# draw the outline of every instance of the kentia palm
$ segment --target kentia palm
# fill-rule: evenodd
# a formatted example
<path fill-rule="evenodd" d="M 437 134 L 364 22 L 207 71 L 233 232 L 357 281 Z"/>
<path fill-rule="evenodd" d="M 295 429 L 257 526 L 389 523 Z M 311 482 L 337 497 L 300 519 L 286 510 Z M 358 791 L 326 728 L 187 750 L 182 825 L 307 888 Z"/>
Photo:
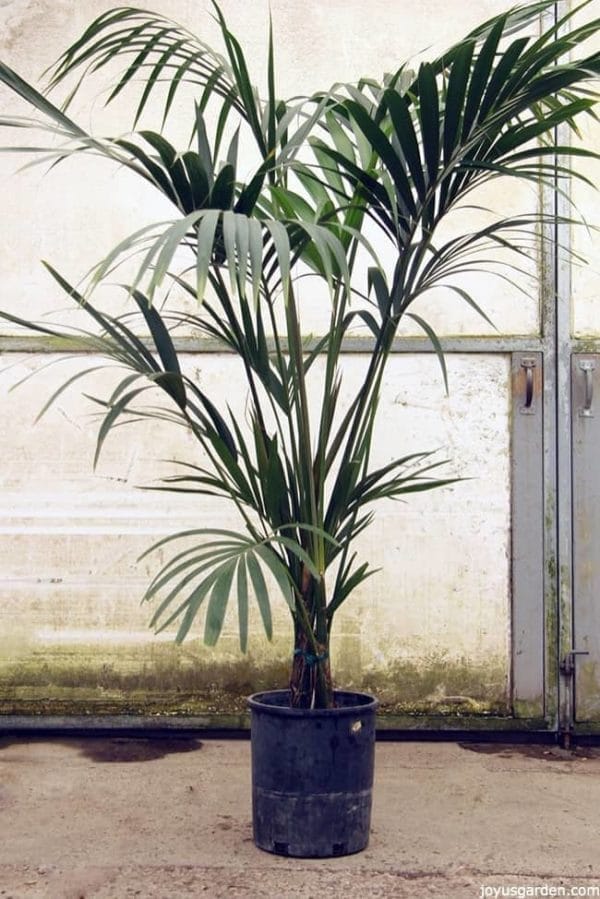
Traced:
<path fill-rule="evenodd" d="M 370 525 L 377 500 L 440 487 L 452 479 L 437 477 L 438 462 L 423 451 L 373 468 L 371 450 L 383 375 L 400 321 L 410 316 L 432 341 L 446 378 L 442 349 L 432 328 L 410 309 L 417 296 L 444 284 L 485 317 L 477 301 L 456 281 L 463 272 L 496 267 L 490 248 L 527 254 L 543 219 L 538 213 L 495 219 L 491 225 L 434 245 L 438 228 L 474 188 L 497 178 L 525 179 L 551 186 L 569 169 L 557 163 L 557 154 L 595 155 L 589 150 L 555 146 L 556 129 L 591 111 L 595 100 L 587 85 L 600 69 L 598 54 L 578 57 L 581 45 L 598 30 L 598 20 L 572 27 L 571 15 L 536 38 L 529 31 L 553 3 L 546 0 L 494 17 L 431 63 L 423 63 L 416 74 L 402 67 L 379 83 L 369 79 L 288 104 L 277 97 L 272 33 L 268 50 L 268 97 L 263 102 L 251 81 L 242 49 L 215 5 L 225 49 L 223 57 L 192 34 L 159 15 L 124 7 L 102 14 L 50 69 L 48 89 L 75 83 L 61 108 L 2 64 L 1 81 L 31 104 L 38 118 L 3 118 L 5 127 L 47 129 L 54 139 L 38 156 L 53 162 L 86 152 L 105 156 L 154 185 L 178 210 L 175 220 L 142 229 L 118 245 L 94 270 L 81 294 L 48 264 L 48 271 L 101 330 L 72 333 L 27 321 L 6 311 L 4 317 L 103 355 L 127 371 L 115 392 L 101 401 L 106 411 L 98 434 L 96 459 L 113 425 L 150 416 L 186 427 L 203 448 L 207 465 L 185 463 L 181 474 L 166 479 L 163 489 L 223 498 L 236 505 L 245 530 L 199 530 L 168 536 L 158 546 L 192 538 L 156 575 L 144 598 L 158 602 L 151 622 L 159 631 L 177 622 L 177 640 L 184 640 L 204 606 L 206 643 L 219 639 L 230 595 L 237 598 L 241 650 L 247 648 L 249 595 L 254 593 L 268 637 L 273 629 L 265 570 L 277 581 L 293 619 L 295 637 L 290 686 L 292 706 L 325 708 L 334 704 L 328 645 L 335 613 L 373 572 L 354 550 L 355 539 Z M 196 91 L 190 125 L 194 147 L 179 151 L 160 133 L 135 129 L 127 138 L 103 139 L 90 135 L 69 117 L 69 104 L 83 83 L 121 56 L 127 63 L 108 100 L 143 81 L 132 128 L 150 103 L 162 102 L 165 124 L 184 83 Z M 207 396 L 201 385 L 183 373 L 171 331 L 185 322 L 238 357 L 248 386 L 249 430 L 232 416 L 222 395 Z M 146 346 L 127 317 L 111 317 L 92 304 L 91 293 L 131 253 L 142 254 L 138 271 L 126 290 L 150 332 L 153 346 Z M 327 287 L 330 320 L 323 338 L 306 343 L 294 276 L 308 272 Z M 368 328 L 373 342 L 362 381 L 342 411 L 341 371 L 345 336 L 357 321 Z M 166 311 L 156 296 L 175 282 L 198 303 L 192 315 Z M 245 184 L 239 178 L 238 143 L 242 131 L 251 136 L 261 161 Z M 395 263 L 387 272 L 364 235 L 376 231 L 395 250 Z M 160 408 L 136 405 L 148 390 L 162 391 L 170 405 Z M 192 270 L 175 270 L 175 256 L 181 245 L 196 256 Z M 309 407 L 310 389 L 321 391 L 317 415 Z"/>

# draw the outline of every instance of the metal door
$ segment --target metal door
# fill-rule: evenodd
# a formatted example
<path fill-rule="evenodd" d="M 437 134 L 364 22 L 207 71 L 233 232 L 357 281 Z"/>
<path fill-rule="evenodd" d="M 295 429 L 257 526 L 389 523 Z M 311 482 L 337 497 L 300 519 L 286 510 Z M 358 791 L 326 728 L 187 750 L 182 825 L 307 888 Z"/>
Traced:
<path fill-rule="evenodd" d="M 562 249 L 559 253 L 556 329 L 558 485 L 559 514 L 557 519 L 559 560 L 558 568 L 560 697 L 559 710 L 559 727 L 567 736 L 572 732 L 600 731 L 600 454 L 600 273 L 599 269 L 600 237 L 593 228 L 564 226 L 559 231 L 557 245 L 574 252 L 569 259 Z M 575 180 L 570 187 L 572 207 L 561 201 L 564 215 L 576 214 L 596 226 L 598 222 L 598 198 L 596 190 L 585 182 Z M 591 119 L 583 124 L 581 139 L 588 147 L 597 147 L 600 140 L 600 125 Z M 600 164 L 583 160 L 578 168 L 591 184 L 600 184 Z M 590 17 L 598 14 L 600 4 L 596 1 L 588 7 Z M 580 264 L 580 256 L 588 263 Z"/>
<path fill-rule="evenodd" d="M 573 513 L 573 647 L 566 654 L 562 664 L 563 677 L 573 681 L 573 725 L 600 725 L 600 459 L 598 451 L 600 444 L 600 408 L 598 404 L 600 365 L 600 355 L 578 354 L 572 356 L 572 418 L 573 480 L 572 485 Z"/>

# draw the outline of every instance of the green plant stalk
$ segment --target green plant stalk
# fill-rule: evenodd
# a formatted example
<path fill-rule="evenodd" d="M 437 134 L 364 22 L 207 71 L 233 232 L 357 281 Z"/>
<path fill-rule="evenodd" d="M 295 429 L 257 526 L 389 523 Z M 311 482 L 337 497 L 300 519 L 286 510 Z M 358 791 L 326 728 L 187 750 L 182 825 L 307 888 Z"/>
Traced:
<path fill-rule="evenodd" d="M 259 399 L 251 365 L 248 359 L 247 353 L 240 353 L 244 367 L 245 373 L 258 419 L 263 443 L 263 447 L 267 432 L 261 405 Z M 230 323 L 240 326 L 235 316 L 219 266 L 214 266 L 216 283 L 219 285 L 219 298 Z"/>
<path fill-rule="evenodd" d="M 206 453 L 215 469 L 220 475 L 223 484 L 228 484 L 229 479 L 227 471 L 215 453 L 210 441 L 202 433 L 201 428 L 184 413 L 182 417 L 187 424 L 187 426 L 194 435 Z M 259 541 L 263 539 L 265 535 L 256 530 L 256 528 L 246 511 L 243 505 L 235 494 L 230 488 L 228 492 L 230 499 L 234 504 L 253 539 Z"/>
<path fill-rule="evenodd" d="M 343 320 L 345 312 L 345 286 L 338 282 L 333 299 L 332 324 L 330 329 L 326 357 L 326 371 L 323 392 L 323 401 L 319 432 L 318 451 L 313 471 L 317 473 L 318 506 L 320 513 L 319 526 L 323 526 L 322 516 L 323 512 L 327 471 L 324 464 L 324 457 L 333 418 L 329 408 L 330 396 L 337 369 L 343 334 Z M 322 576 L 320 583 L 312 585 L 312 603 L 308 602 L 307 589 L 302 590 L 301 608 L 305 610 L 305 605 L 314 609 L 314 624 L 310 627 L 315 636 L 309 641 L 318 648 L 312 652 L 318 657 L 326 656 L 316 663 L 317 675 L 316 684 L 312 685 L 315 705 L 329 707 L 333 701 L 329 654 L 329 645 L 333 613 L 327 603 L 325 580 Z M 309 679 L 306 666 L 295 660 L 292 682 L 295 686 L 292 690 L 293 702 L 307 704 L 310 688 L 300 689 L 297 682 Z M 304 648 L 305 635 L 300 627 L 296 632 L 296 650 L 301 656 Z M 350 253 L 349 267 L 351 272 L 356 257 L 357 241 L 354 241 Z M 368 448 L 364 455 L 363 471 L 367 469 L 369 453 Z M 373 387 L 378 392 L 383 365 Z M 300 335 L 296 319 L 290 332 Z M 366 428 L 371 432 L 374 419 L 372 414 Z M 346 560 L 348 546 L 346 545 L 341 559 Z M 308 623 L 308 614 L 303 622 L 304 629 Z M 354 516 L 355 521 L 359 510 L 358 506 Z M 324 558 L 323 567 L 328 565 Z"/>
<path fill-rule="evenodd" d="M 334 615 L 340 604 L 336 602 L 338 590 L 342 588 L 343 584 L 336 578 L 333 594 L 330 602 L 327 608 L 326 614 L 328 631 L 331 632 Z M 373 397 L 378 395 L 385 367 L 385 360 L 380 366 L 378 375 L 374 374 L 374 382 L 371 387 Z M 345 567 L 351 546 L 351 541 L 346 541 L 343 546 L 341 556 L 338 565 L 338 572 L 341 573 Z M 362 468 L 365 473 L 368 469 L 368 465 L 370 454 L 370 443 L 367 443 L 363 455 Z M 358 503 L 350 520 L 350 531 L 353 531 L 362 508 Z M 370 424 L 367 428 L 368 433 L 371 433 L 375 421 L 376 403 L 371 401 L 370 408 L 372 411 L 370 418 Z"/>
<path fill-rule="evenodd" d="M 294 636 L 294 653 L 290 683 L 290 703 L 292 707 L 301 708 L 329 708 L 333 706 L 333 689 L 329 653 L 329 635 L 326 628 L 324 634 L 319 620 L 316 627 L 309 613 L 306 602 L 310 590 L 315 588 L 316 583 L 308 571 L 303 570 L 301 589 L 297 591 Z M 326 589 L 322 578 L 316 588 Z M 324 597 L 319 604 L 324 606 Z"/>
<path fill-rule="evenodd" d="M 316 689 L 315 700 L 319 705 L 331 706 L 333 699 L 331 685 L 327 686 L 325 673 L 329 668 L 326 621 L 326 601 L 325 584 L 322 576 L 325 568 L 325 555 L 324 540 L 318 533 L 308 532 L 308 539 L 312 548 L 312 557 L 321 575 L 321 580 L 318 584 L 304 566 L 301 577 L 299 607 L 301 611 L 301 620 L 296 623 L 295 632 L 294 660 L 290 685 L 292 704 L 302 707 L 312 703 L 312 694 Z M 295 406 L 299 443 L 298 447 L 304 491 L 305 505 L 303 511 L 307 520 L 317 527 L 322 528 L 313 469 L 310 423 L 302 342 L 294 291 L 290 288 L 286 311 L 292 376 L 295 380 L 297 400 Z M 318 658 L 325 653 L 327 657 L 313 665 L 306 664 L 307 641 L 317 647 L 314 655 Z M 316 667 L 316 684 L 312 669 Z"/>
<path fill-rule="evenodd" d="M 316 459 L 319 501 L 322 510 L 325 505 L 325 487 L 327 475 L 327 467 L 325 463 L 326 450 L 333 422 L 333 414 L 329 413 L 334 380 L 338 370 L 338 365 L 343 339 L 343 323 L 346 307 L 346 291 L 342 282 L 337 283 L 333 297 L 332 306 L 331 326 L 328 338 L 326 357 L 326 370 L 323 389 L 322 411 L 319 429 L 318 449 Z M 354 269 L 358 244 L 355 238 L 350 249 L 348 261 L 348 266 L 351 276 Z"/>

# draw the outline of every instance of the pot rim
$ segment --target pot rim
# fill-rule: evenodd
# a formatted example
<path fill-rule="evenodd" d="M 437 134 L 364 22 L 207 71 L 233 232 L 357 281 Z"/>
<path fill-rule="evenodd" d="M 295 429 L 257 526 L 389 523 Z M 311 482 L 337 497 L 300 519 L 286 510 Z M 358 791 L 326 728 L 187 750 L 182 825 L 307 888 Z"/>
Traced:
<path fill-rule="evenodd" d="M 268 702 L 269 698 L 278 698 L 289 697 L 289 688 L 256 692 L 247 698 L 247 704 L 251 711 L 290 717 L 324 717 L 348 715 L 353 716 L 360 714 L 375 712 L 379 705 L 379 701 L 370 694 L 358 691 L 344 690 L 334 690 L 334 697 L 354 697 L 360 701 L 327 709 L 314 709 L 293 708 L 289 705 L 276 702 Z"/>

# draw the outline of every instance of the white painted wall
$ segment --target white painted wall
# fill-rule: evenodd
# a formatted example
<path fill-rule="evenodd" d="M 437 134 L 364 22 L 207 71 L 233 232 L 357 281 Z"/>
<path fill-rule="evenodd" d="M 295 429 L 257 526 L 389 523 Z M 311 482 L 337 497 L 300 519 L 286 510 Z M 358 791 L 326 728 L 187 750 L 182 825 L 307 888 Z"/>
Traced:
<path fill-rule="evenodd" d="M 189 458 L 191 446 L 177 431 L 155 425 L 126 428 L 110 438 L 95 475 L 89 472 L 96 438 L 91 406 L 77 392 L 66 393 L 34 428 L 31 423 L 41 398 L 81 365 L 75 358 L 48 368 L 47 373 L 8 394 L 5 390 L 42 361 L 29 355 L 3 356 L 12 366 L 2 377 L 4 416 L 14 424 L 0 436 L 0 456 L 3 460 L 3 509 L 0 518 L 0 674 L 21 663 L 77 665 L 83 651 L 93 668 L 102 659 L 131 668 L 131 654 L 156 639 L 147 628 L 150 609 L 138 602 L 161 557 L 135 562 L 150 544 L 172 531 L 196 527 L 236 527 L 238 522 L 224 505 L 136 490 L 137 485 L 154 483 L 171 468 L 158 459 Z M 406 662 L 424 668 L 433 661 L 464 662 L 507 675 L 509 644 L 509 441 L 508 366 L 505 357 L 451 356 L 448 360 L 451 394 L 446 398 L 435 357 L 401 356 L 392 358 L 384 387 L 374 463 L 390 461 L 396 454 L 429 449 L 450 460 L 449 473 L 463 472 L 472 478 L 441 491 L 382 505 L 375 523 L 361 540 L 360 552 L 381 570 L 359 590 L 337 619 L 338 668 L 356 681 Z M 190 357 L 190 364 L 201 369 L 201 384 L 209 389 L 222 381 L 235 405 L 243 406 L 244 386 L 232 356 Z M 256 664 L 287 654 L 290 634 L 285 606 L 275 592 L 277 646 L 267 647 L 257 622 L 249 649 Z M 195 644 L 192 651 L 210 665 L 232 655 L 237 642 L 236 616 L 231 613 L 221 644 L 214 650 Z M 344 376 L 348 387 L 358 375 L 362 357 L 350 356 Z M 109 389 L 109 378 L 95 377 L 95 392 Z M 502 696 L 506 682 L 495 683 L 495 693 Z"/>
<path fill-rule="evenodd" d="M 3 261 L 3 289 L 17 307 L 24 303 L 31 316 L 63 304 L 37 260 L 59 260 L 66 276 L 77 280 L 121 239 L 141 226 L 173 215 L 169 204 L 128 172 L 119 172 L 102 161 L 77 160 L 45 174 L 38 168 L 13 177 L 22 160 L 11 156 L 0 159 L 0 179 L 11 188 L 4 191 L 3 218 L 8 243 Z M 328 87 L 336 81 L 347 81 L 371 74 L 379 77 L 405 60 L 418 63 L 419 55 L 433 57 L 484 19 L 513 5 L 505 0 L 489 0 L 477 4 L 426 2 L 411 6 L 406 2 L 324 2 L 317 0 L 302 4 L 278 0 L 271 3 L 278 56 L 280 94 L 288 97 Z M 0 10 L 0 52 L 3 58 L 25 78 L 34 80 L 83 29 L 91 19 L 114 4 L 89 0 L 76 3 L 14 0 Z M 536 276 L 536 260 L 532 258 L 526 286 L 530 294 L 528 299 L 501 279 L 490 277 L 469 278 L 486 312 L 504 334 L 535 334 L 538 326 L 539 293 Z M 233 31 L 241 36 L 257 84 L 264 89 L 269 6 L 264 0 L 251 5 L 230 0 L 222 5 Z M 451 292 L 441 290 L 415 303 L 415 311 L 423 314 L 441 334 L 490 334 L 493 329 Z M 121 134 L 132 128 L 127 96 L 105 110 L 106 80 L 101 77 L 72 109 L 72 116 L 100 134 Z M 219 43 L 216 27 L 204 3 L 162 0 L 149 6 L 196 30 L 203 39 Z M 536 193 L 526 186 L 512 185 L 510 191 L 499 185 L 483 191 L 477 202 L 508 214 L 535 207 Z M 169 126 L 169 134 L 185 147 L 193 119 L 192 99 Z M 469 209 L 448 223 L 449 236 L 457 229 L 486 223 L 486 212 Z M 5 91 L 0 92 L 0 112 L 27 114 L 25 106 Z M 160 127 L 161 110 L 149 110 L 139 127 Z M 318 331 L 324 320 L 316 309 L 308 329 Z M 407 321 L 404 333 L 419 333 Z M 20 135 L 7 136 L 18 145 Z"/>
<path fill-rule="evenodd" d="M 0 472 L 3 500 L 0 516 L 0 676 L 16 680 L 6 696 L 28 698 L 18 679 L 32 669 L 74 668 L 157 671 L 163 659 L 147 626 L 149 612 L 138 603 L 153 566 L 135 559 L 156 537 L 180 527 L 236 523 L 227 512 L 205 503 L 140 492 L 135 488 L 165 471 L 158 460 L 186 454 L 185 438 L 157 428 L 126 429 L 110 439 L 96 474 L 91 472 L 95 433 L 90 407 L 76 390 L 64 396 L 37 426 L 32 423 L 47 394 L 81 363 L 69 358 L 12 392 L 8 389 L 28 372 L 52 360 L 37 354 L 4 354 L 0 384 L 4 427 L 0 434 Z M 439 701 L 449 690 L 439 670 L 447 669 L 449 681 L 464 665 L 482 679 L 479 695 L 500 703 L 506 696 L 509 675 L 510 603 L 509 369 L 507 357 L 449 356 L 450 396 L 446 397 L 435 357 L 395 356 L 387 373 L 377 446 L 383 460 L 416 449 L 436 449 L 451 460 L 449 470 L 471 478 L 446 490 L 384 507 L 362 544 L 366 555 L 383 571 L 367 582 L 339 619 L 336 648 L 338 668 L 350 682 L 380 681 L 393 701 L 411 693 L 399 679 L 414 676 L 411 667 L 438 672 L 428 698 Z M 77 279 L 122 236 L 164 215 L 164 206 L 127 174 L 81 160 L 43 176 L 39 168 L 16 175 L 17 158 L 0 157 L 2 252 L 0 259 L 0 300 L 2 307 L 33 318 L 65 305 L 36 261 L 42 256 L 58 265 L 68 278 Z M 407 56 L 433 55 L 483 19 L 513 5 L 510 0 L 395 2 L 384 0 L 271 0 L 282 95 L 295 94 L 394 68 Z M 0 3 L 0 56 L 26 78 L 33 79 L 93 17 L 113 4 L 94 0 L 15 0 Z M 472 287 L 503 334 L 535 334 L 539 326 L 536 260 L 532 258 L 527 300 L 499 280 L 483 278 Z M 222 5 L 233 31 L 241 37 L 259 84 L 264 84 L 269 3 L 226 0 Z M 421 310 L 441 334 L 488 334 L 488 326 L 451 296 L 440 295 L 424 302 Z M 227 396 L 243 409 L 244 389 L 231 357 L 199 354 L 188 359 L 206 385 L 227 385 Z M 205 5 L 187 0 L 158 0 L 152 5 L 213 41 L 217 32 Z M 177 656 L 177 665 L 216 665 L 236 659 L 234 617 L 216 651 L 191 641 Z M 257 628 L 250 644 L 253 671 L 288 653 L 290 628 L 280 603 L 277 615 L 278 641 L 270 648 Z M 126 130 L 129 110 L 124 103 L 105 111 L 99 96 L 79 112 L 101 133 Z M 527 189 L 494 189 L 482 202 L 508 211 L 536 202 Z M 0 113 L 27 112 L 5 91 L 0 91 Z M 361 363 L 360 357 L 348 357 L 346 379 L 350 385 Z M 319 328 L 320 318 L 316 312 L 307 316 L 306 331 Z M 74 682 L 64 691 L 46 695 L 78 698 Z M 182 111 L 181 133 L 187 137 L 190 110 Z M 100 395 L 109 375 L 98 378 L 92 391 Z"/>

